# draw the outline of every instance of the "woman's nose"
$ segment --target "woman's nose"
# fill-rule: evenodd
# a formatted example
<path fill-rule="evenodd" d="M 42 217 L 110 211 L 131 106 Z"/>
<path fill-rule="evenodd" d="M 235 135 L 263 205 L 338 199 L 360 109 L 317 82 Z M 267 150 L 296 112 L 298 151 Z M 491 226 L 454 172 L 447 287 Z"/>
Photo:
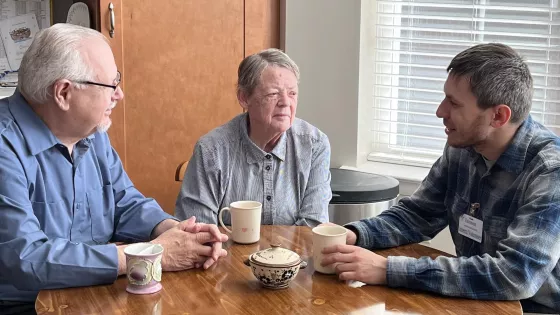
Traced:
<path fill-rule="evenodd" d="M 287 92 L 280 92 L 278 96 L 278 105 L 282 105 L 281 106 L 285 105 L 289 105 L 289 97 Z"/>

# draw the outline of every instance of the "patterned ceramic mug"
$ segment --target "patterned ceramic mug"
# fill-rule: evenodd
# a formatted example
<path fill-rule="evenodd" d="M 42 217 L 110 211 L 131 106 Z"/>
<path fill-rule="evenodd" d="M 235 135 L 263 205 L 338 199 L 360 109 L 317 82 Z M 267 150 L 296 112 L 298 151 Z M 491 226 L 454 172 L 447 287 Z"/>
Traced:
<path fill-rule="evenodd" d="M 162 272 L 161 263 L 163 248 L 161 245 L 148 243 L 138 243 L 127 246 L 124 251 L 126 256 L 128 284 L 126 289 L 129 293 L 138 294 L 149 294 L 157 292 L 162 289 L 161 280 L 161 276 Z"/>

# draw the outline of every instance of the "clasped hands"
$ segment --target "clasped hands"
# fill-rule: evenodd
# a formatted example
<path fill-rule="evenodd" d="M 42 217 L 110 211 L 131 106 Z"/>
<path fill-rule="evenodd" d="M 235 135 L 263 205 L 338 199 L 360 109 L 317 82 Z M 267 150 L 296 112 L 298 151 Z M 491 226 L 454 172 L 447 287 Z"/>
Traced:
<path fill-rule="evenodd" d="M 216 225 L 195 222 L 195 216 L 188 219 L 177 223 L 174 227 L 170 228 L 154 239 L 150 242 L 156 244 L 161 244 L 164 248 L 162 260 L 162 267 L 163 271 L 177 271 L 194 268 L 198 268 L 202 267 L 207 270 L 210 267 L 222 257 L 227 256 L 227 251 L 222 248 L 222 244 L 228 240 L 228 236 L 220 232 Z"/>
<path fill-rule="evenodd" d="M 346 245 L 336 245 L 324 248 L 322 252 L 324 255 L 321 265 L 325 266 L 335 264 L 335 271 L 338 275 L 340 280 L 348 280 L 360 281 L 369 284 L 386 284 L 387 259 L 366 249 L 356 246 L 357 238 L 356 234 L 352 230 L 347 230 Z M 324 225 L 336 225 L 331 223 L 325 223 Z"/>

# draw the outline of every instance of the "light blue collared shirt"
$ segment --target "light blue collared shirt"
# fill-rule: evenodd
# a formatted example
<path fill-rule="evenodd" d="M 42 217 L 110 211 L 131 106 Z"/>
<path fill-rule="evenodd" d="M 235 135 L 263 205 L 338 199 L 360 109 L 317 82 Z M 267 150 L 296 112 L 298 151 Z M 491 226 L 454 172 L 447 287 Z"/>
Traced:
<path fill-rule="evenodd" d="M 302 225 L 313 226 L 328 221 L 328 205 L 331 198 L 330 179 L 330 144 L 327 136 L 314 126 L 296 117 L 291 128 L 282 134 L 275 148 L 268 154 L 252 142 L 248 134 L 247 125 L 248 113 L 242 113 L 224 125 L 213 130 L 198 141 L 188 165 L 181 189 L 176 204 L 175 215 L 181 219 L 195 215 L 198 221 L 216 224 L 218 220 L 218 210 L 227 206 L 232 202 L 242 200 L 254 200 L 262 203 L 261 223 L 268 225 Z M 230 225 L 230 215 L 226 211 L 223 222 Z"/>
<path fill-rule="evenodd" d="M 108 241 L 136 242 L 149 240 L 152 230 L 159 222 L 173 217 L 165 213 L 153 199 L 146 198 L 135 188 L 124 170 L 118 155 L 111 146 L 106 133 L 96 133 L 78 142 L 75 146 L 71 157 L 66 149 L 30 107 L 17 90 L 12 97 L 0 100 L 0 300 L 34 301 L 39 290 L 111 283 L 116 279 L 118 271 L 117 247 Z"/>

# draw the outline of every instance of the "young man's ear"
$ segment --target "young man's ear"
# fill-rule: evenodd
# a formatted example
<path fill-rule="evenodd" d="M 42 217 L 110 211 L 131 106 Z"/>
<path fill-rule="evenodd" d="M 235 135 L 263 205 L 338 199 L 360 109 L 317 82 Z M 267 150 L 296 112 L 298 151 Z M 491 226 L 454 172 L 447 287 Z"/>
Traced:
<path fill-rule="evenodd" d="M 503 126 L 509 122 L 511 118 L 511 113 L 512 115 L 511 109 L 508 105 L 500 104 L 501 105 L 494 106 L 492 110 L 493 111 L 493 115 L 491 125 L 495 128 L 499 128 Z"/>
<path fill-rule="evenodd" d="M 70 91 L 72 84 L 70 80 L 62 79 L 55 82 L 52 87 L 54 101 L 60 109 L 64 111 L 68 111 L 70 107 L 70 99 L 71 95 Z"/>
<path fill-rule="evenodd" d="M 237 98 L 240 104 L 243 108 L 244 110 L 248 110 L 248 100 L 247 93 L 243 91 L 238 91 L 237 94 Z"/>

